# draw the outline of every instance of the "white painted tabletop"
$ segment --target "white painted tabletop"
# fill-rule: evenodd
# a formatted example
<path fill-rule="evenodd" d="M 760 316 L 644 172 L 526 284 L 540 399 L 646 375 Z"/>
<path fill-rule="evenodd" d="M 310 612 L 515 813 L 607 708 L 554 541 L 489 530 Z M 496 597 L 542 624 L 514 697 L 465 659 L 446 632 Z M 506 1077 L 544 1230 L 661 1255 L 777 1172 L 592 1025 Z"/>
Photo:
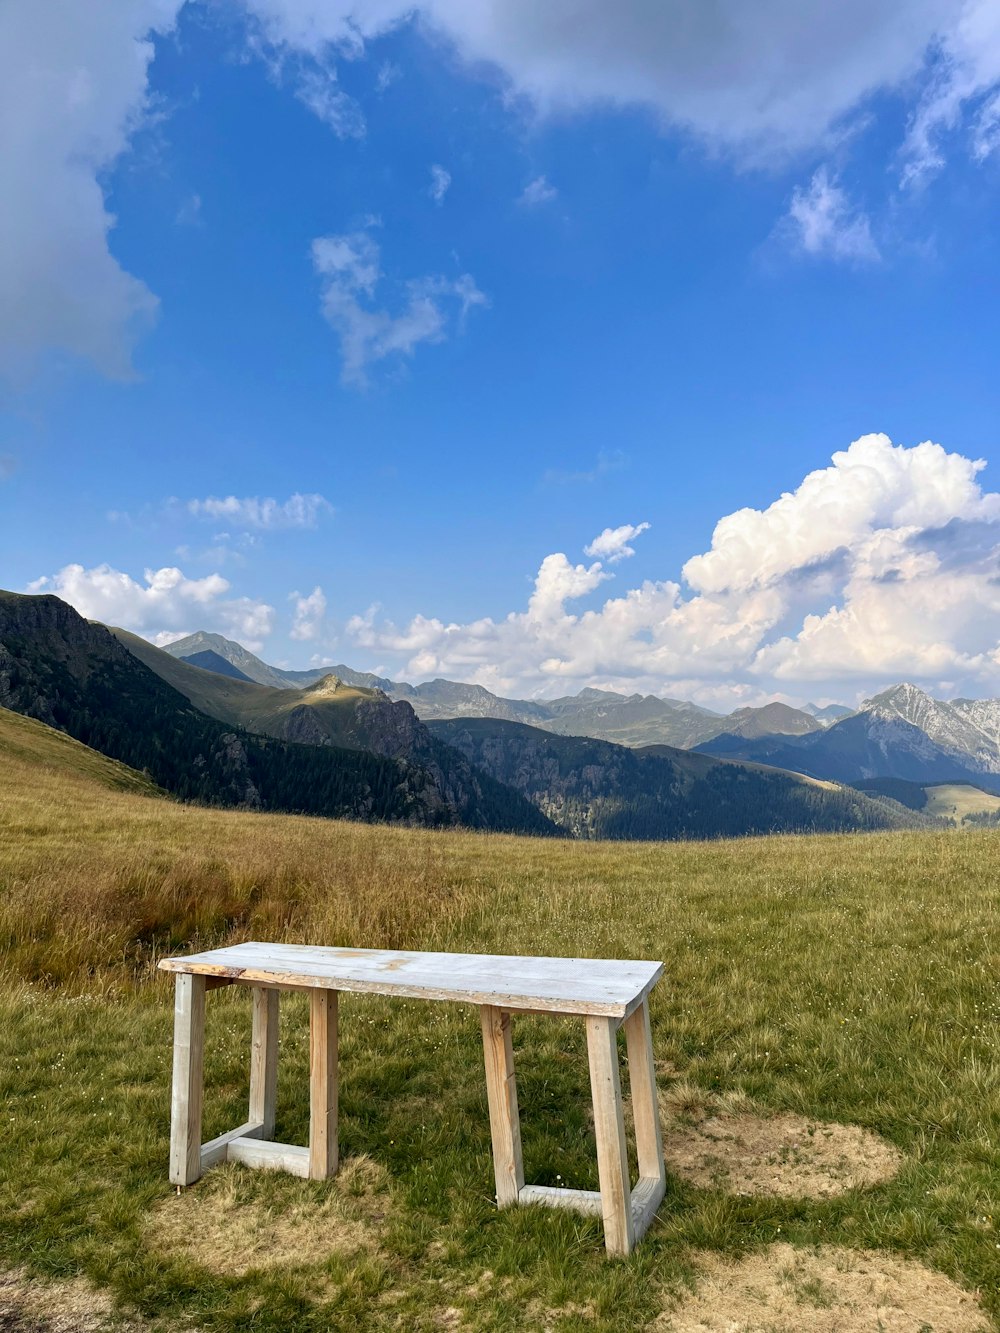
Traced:
<path fill-rule="evenodd" d="M 208 975 L 245 983 L 286 988 L 317 988 L 494 1005 L 505 1009 L 524 1009 L 625 1018 L 635 1010 L 662 975 L 663 967 L 660 961 L 490 955 L 379 950 L 250 942 L 196 954 L 160 960 L 159 968 L 168 972 Z"/>

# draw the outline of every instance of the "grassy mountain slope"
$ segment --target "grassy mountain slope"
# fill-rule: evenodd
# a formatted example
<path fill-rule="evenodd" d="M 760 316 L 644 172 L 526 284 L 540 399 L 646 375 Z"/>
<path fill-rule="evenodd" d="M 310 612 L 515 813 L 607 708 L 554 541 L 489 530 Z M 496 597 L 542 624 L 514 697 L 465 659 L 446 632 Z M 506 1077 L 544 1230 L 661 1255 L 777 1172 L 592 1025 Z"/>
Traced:
<path fill-rule="evenodd" d="M 37 782 L 37 773 L 42 772 L 70 781 L 81 779 L 110 790 L 162 796 L 166 794 L 145 775 L 85 745 L 66 734 L 34 718 L 24 716 L 5 707 L 0 707 L 0 764 L 8 780 Z"/>
<path fill-rule="evenodd" d="M 852 785 L 869 794 L 878 794 L 888 796 L 911 808 L 955 825 L 983 820 L 993 822 L 1000 818 L 1000 796 L 970 782 L 961 782 L 923 785 L 890 778 L 865 779 Z"/>
<path fill-rule="evenodd" d="M 116 637 L 131 653 L 208 715 L 255 733 L 310 746 L 338 746 L 371 753 L 406 764 L 409 769 L 424 775 L 442 807 L 451 809 L 459 821 L 472 826 L 550 834 L 556 831 L 531 802 L 485 773 L 474 769 L 463 755 L 429 733 L 406 702 L 391 702 L 381 691 L 348 686 L 330 674 L 304 689 L 278 688 L 239 681 L 189 665 L 126 631 L 114 630 Z"/>
<path fill-rule="evenodd" d="M 214 650 L 206 649 L 179 659 L 197 667 L 239 680 L 250 681 L 249 677 Z"/>
<path fill-rule="evenodd" d="M 637 750 L 587 738 L 555 736 L 538 728 L 492 719 L 458 719 L 428 723 L 434 734 L 445 739 L 477 765 L 530 798 L 550 819 L 579 837 L 653 839 L 732 836 L 787 831 L 882 829 L 925 826 L 921 816 L 890 801 L 877 801 L 850 789 L 813 782 L 787 773 L 727 763 L 663 746 Z"/>
<path fill-rule="evenodd" d="M 329 674 L 335 675 L 347 685 L 370 689 L 386 689 L 392 686 L 392 682 L 369 673 L 357 672 L 346 666 L 340 665 L 304 670 L 287 670 L 269 665 L 238 643 L 223 636 L 205 631 L 200 631 L 166 645 L 165 650 L 169 655 L 209 669 L 231 674 L 204 656 L 209 654 L 237 669 L 243 677 L 256 683 L 278 688 L 299 689 L 314 683 Z M 192 662 L 193 658 L 203 659 Z"/>
<path fill-rule="evenodd" d="M 304 690 L 271 686 L 222 674 L 212 669 L 205 669 L 178 658 L 127 631 L 115 628 L 111 631 L 132 655 L 185 696 L 196 708 L 214 718 L 257 733 L 312 744 L 332 744 L 355 748 L 375 748 L 368 743 L 357 718 L 357 704 L 375 698 L 374 692 L 348 687 L 329 675 Z"/>
<path fill-rule="evenodd" d="M 150 775 L 153 781 L 180 798 L 214 804 L 434 825 L 464 822 L 472 826 L 546 831 L 545 821 L 525 799 L 490 782 L 447 786 L 427 769 L 364 751 L 287 743 L 239 731 L 196 710 L 189 700 L 137 659 L 104 626 L 89 623 L 56 597 L 0 593 L 0 705 L 59 728 L 96 750 Z M 468 767 L 457 755 L 455 768 Z"/>

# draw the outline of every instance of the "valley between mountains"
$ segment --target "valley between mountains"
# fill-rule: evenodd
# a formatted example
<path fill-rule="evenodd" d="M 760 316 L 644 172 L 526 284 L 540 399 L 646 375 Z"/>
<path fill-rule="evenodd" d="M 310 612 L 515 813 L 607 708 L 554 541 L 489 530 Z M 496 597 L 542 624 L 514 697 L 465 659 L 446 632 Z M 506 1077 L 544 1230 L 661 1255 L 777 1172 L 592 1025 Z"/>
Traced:
<path fill-rule="evenodd" d="M 554 701 L 504 699 L 477 685 L 438 680 L 412 686 L 341 666 L 294 672 L 271 666 L 229 639 L 202 631 L 160 649 L 133 634 L 85 620 L 56 597 L 0 593 L 0 706 L 74 738 L 173 797 L 206 804 L 433 827 L 458 826 L 557 837 L 649 840 L 723 837 L 770 833 L 896 829 L 997 822 L 1000 801 L 1000 701 L 958 700 L 943 704 L 911 685 L 894 686 L 853 711 L 844 706 L 792 708 L 780 701 L 723 716 L 687 701 L 590 689 Z"/>

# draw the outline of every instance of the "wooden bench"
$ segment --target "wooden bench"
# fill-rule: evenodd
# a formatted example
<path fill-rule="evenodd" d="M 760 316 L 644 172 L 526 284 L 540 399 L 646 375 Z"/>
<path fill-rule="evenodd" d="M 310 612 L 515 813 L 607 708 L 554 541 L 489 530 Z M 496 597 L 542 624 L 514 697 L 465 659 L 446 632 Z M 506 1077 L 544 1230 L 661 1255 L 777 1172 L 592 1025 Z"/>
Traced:
<path fill-rule="evenodd" d="M 659 962 L 408 952 L 254 943 L 162 960 L 159 968 L 176 974 L 170 1180 L 179 1186 L 190 1185 L 211 1165 L 231 1159 L 256 1167 L 276 1167 L 319 1181 L 334 1175 L 338 1164 L 338 991 L 473 1003 L 480 1008 L 498 1206 L 542 1203 L 602 1216 L 608 1252 L 627 1254 L 646 1231 L 665 1193 L 665 1178 L 647 999 L 663 970 Z M 600 1192 L 533 1186 L 524 1182 L 511 1032 L 512 1013 L 580 1016 L 586 1025 Z M 234 982 L 251 986 L 253 1005 L 248 1122 L 204 1144 L 201 1140 L 205 991 Z M 308 1148 L 274 1142 L 278 1033 L 278 995 L 284 989 L 310 992 L 310 1127 Z M 621 1025 L 625 1029 L 639 1173 L 634 1189 L 630 1182 L 616 1036 Z"/>

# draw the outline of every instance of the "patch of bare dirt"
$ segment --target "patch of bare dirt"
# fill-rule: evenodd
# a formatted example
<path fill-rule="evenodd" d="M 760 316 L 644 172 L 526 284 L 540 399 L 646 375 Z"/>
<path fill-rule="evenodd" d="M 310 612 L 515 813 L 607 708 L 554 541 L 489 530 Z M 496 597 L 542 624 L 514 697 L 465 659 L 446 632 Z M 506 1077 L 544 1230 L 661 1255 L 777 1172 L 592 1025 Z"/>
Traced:
<path fill-rule="evenodd" d="M 921 1265 L 875 1252 L 822 1247 L 809 1251 L 781 1243 L 733 1265 L 709 1258 L 694 1292 L 663 1312 L 649 1328 L 656 1333 L 987 1333 L 993 1327 L 973 1295 L 945 1276 Z"/>
<path fill-rule="evenodd" d="M 734 1194 L 824 1198 L 858 1187 L 870 1187 L 894 1176 L 903 1160 L 897 1149 L 879 1136 L 857 1126 L 811 1120 L 792 1114 L 770 1117 L 721 1112 L 689 1124 L 682 1120 L 668 1120 L 664 1127 L 665 1158 L 667 1169 L 700 1188 L 720 1188 Z"/>
<path fill-rule="evenodd" d="M 24 1269 L 0 1270 L 0 1333 L 127 1333 L 141 1333 L 145 1326 L 116 1315 L 111 1298 L 82 1279 L 71 1279 L 48 1283 L 30 1277 Z"/>
<path fill-rule="evenodd" d="M 240 1276 L 252 1270 L 307 1267 L 325 1261 L 332 1253 L 347 1254 L 378 1250 L 377 1230 L 389 1207 L 388 1178 L 383 1169 L 366 1157 L 346 1160 L 328 1189 L 320 1198 L 304 1181 L 279 1173 L 248 1171 L 229 1165 L 212 1169 L 198 1184 L 166 1199 L 152 1212 L 147 1232 L 150 1243 L 161 1252 L 192 1261 L 219 1274 Z"/>

